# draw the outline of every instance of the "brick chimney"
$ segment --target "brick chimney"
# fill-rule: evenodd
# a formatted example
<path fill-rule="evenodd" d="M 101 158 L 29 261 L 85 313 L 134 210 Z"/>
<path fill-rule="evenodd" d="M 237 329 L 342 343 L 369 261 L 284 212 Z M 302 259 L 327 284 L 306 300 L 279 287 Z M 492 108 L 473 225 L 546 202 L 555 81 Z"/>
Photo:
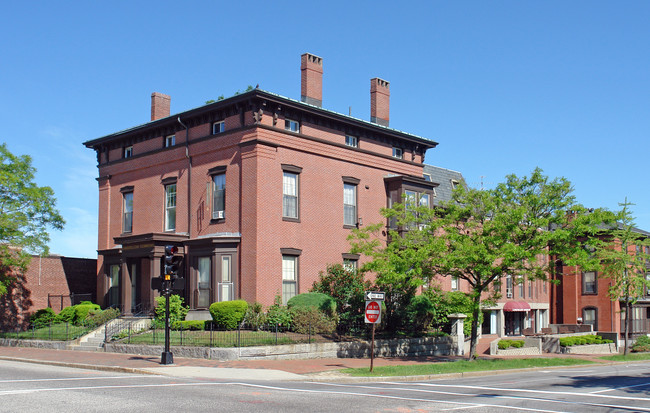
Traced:
<path fill-rule="evenodd" d="M 373 78 L 371 81 L 370 95 L 371 93 L 371 117 L 370 121 L 386 127 L 389 126 L 389 105 L 390 95 L 389 82 L 378 78 Z"/>
<path fill-rule="evenodd" d="M 153 121 L 170 116 L 170 103 L 171 97 L 162 93 L 154 92 L 151 96 L 151 121 Z"/>
<path fill-rule="evenodd" d="M 301 56 L 301 101 L 315 106 L 322 107 L 322 89 L 323 59 L 317 56 L 307 53 L 306 53 Z"/>

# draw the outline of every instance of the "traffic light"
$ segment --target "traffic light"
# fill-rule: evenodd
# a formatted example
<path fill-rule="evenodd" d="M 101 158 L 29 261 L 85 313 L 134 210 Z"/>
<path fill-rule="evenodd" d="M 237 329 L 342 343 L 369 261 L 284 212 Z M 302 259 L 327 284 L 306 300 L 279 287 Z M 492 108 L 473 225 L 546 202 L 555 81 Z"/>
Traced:
<path fill-rule="evenodd" d="M 162 267 L 162 273 L 163 279 L 167 280 L 174 279 L 178 278 L 178 271 L 183 257 L 174 255 L 178 252 L 177 246 L 167 245 L 164 253 Z"/>

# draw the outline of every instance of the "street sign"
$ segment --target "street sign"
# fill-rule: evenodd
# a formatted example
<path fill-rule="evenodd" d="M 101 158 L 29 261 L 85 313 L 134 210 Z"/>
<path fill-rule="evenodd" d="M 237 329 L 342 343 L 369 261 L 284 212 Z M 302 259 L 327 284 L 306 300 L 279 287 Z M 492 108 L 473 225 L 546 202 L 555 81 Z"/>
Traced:
<path fill-rule="evenodd" d="M 381 304 L 377 301 L 367 301 L 365 308 L 365 323 L 375 324 L 381 322 Z"/>
<path fill-rule="evenodd" d="M 366 291 L 365 294 L 365 300 L 368 301 L 384 301 L 385 299 L 385 294 L 384 292 L 380 292 Z"/>

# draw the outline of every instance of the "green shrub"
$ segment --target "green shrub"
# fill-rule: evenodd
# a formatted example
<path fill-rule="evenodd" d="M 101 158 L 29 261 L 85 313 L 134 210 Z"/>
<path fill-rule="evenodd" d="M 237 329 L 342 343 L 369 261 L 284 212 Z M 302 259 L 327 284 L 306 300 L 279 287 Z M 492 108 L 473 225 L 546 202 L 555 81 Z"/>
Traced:
<path fill-rule="evenodd" d="M 79 304 L 74 306 L 74 317 L 72 323 L 76 325 L 80 325 L 84 323 L 89 314 L 93 314 L 97 313 L 101 311 L 100 305 L 90 303 L 88 304 L 82 303 L 84 304 Z"/>
<path fill-rule="evenodd" d="M 330 317 L 336 315 L 336 303 L 333 298 L 323 293 L 313 292 L 299 294 L 293 297 L 287 302 L 287 306 L 289 309 L 308 308 L 315 308 L 321 311 Z"/>
<path fill-rule="evenodd" d="M 53 309 L 49 307 L 37 310 L 35 313 L 30 316 L 30 321 L 32 326 L 36 328 L 41 328 L 46 327 L 55 322 L 56 315 Z"/>
<path fill-rule="evenodd" d="M 56 316 L 56 322 L 65 322 L 72 323 L 75 315 L 75 307 L 73 306 L 69 306 L 71 307 L 66 307 L 62 309 L 60 313 Z"/>
<path fill-rule="evenodd" d="M 120 316 L 120 310 L 116 308 L 107 308 L 105 310 L 91 314 L 85 319 L 84 325 L 95 327 L 107 323 L 107 322 L 116 318 Z"/>
<path fill-rule="evenodd" d="M 177 295 L 170 295 L 170 325 L 177 321 L 183 321 L 185 318 L 189 309 L 183 305 L 183 298 Z M 165 326 L 165 302 L 166 300 L 164 296 L 156 297 L 155 318 L 154 325 L 159 328 Z"/>
<path fill-rule="evenodd" d="M 176 321 L 171 325 L 171 329 L 176 330 L 185 330 L 200 331 L 205 330 L 205 324 L 206 324 L 205 320 L 185 320 L 183 321 Z"/>
<path fill-rule="evenodd" d="M 522 348 L 524 346 L 525 342 L 522 340 L 513 340 L 511 346 L 515 348 Z"/>
<path fill-rule="evenodd" d="M 427 295 L 417 295 L 412 298 L 410 303 L 407 307 L 406 312 L 409 324 L 414 332 L 422 332 L 427 330 L 431 325 L 436 314 L 436 308 Z"/>
<path fill-rule="evenodd" d="M 264 311 L 263 307 L 258 301 L 247 307 L 246 313 L 243 320 L 243 323 L 257 330 L 261 326 L 267 322 L 267 317 Z"/>
<path fill-rule="evenodd" d="M 290 311 L 287 306 L 282 305 L 282 301 L 280 296 L 277 294 L 274 300 L 274 304 L 270 306 L 266 315 L 268 324 L 278 325 L 288 327 L 292 324 L 292 315 Z"/>
<path fill-rule="evenodd" d="M 340 320 L 340 324 L 347 325 L 354 324 L 359 322 L 363 323 L 364 313 L 364 292 L 371 289 L 371 285 L 370 281 L 365 280 L 363 272 L 346 268 L 340 264 L 335 264 L 326 266 L 326 272 L 319 272 L 319 280 L 313 284 L 311 291 L 318 292 L 326 294 L 334 299 L 337 305 L 336 311 Z"/>
<path fill-rule="evenodd" d="M 606 344 L 614 342 L 608 339 L 603 339 L 602 336 L 594 335 L 585 335 L 583 336 L 573 336 L 560 338 L 559 342 L 561 346 L 585 345 L 590 344 Z"/>
<path fill-rule="evenodd" d="M 503 339 L 498 342 L 498 348 L 502 350 L 509 348 L 512 342 L 511 340 Z"/>
<path fill-rule="evenodd" d="M 631 351 L 634 352 L 649 352 L 650 350 L 650 337 L 646 336 L 640 336 L 640 338 L 639 336 L 633 345 L 632 344 Z"/>
<path fill-rule="evenodd" d="M 228 329 L 236 329 L 243 319 L 249 305 L 243 300 L 235 300 L 233 301 L 215 302 L 209 307 L 209 311 L 215 324 L 218 326 L 224 327 Z"/>
<path fill-rule="evenodd" d="M 315 307 L 298 307 L 296 308 L 292 308 L 292 323 L 291 327 L 294 332 L 301 334 L 309 334 L 311 327 L 311 334 L 330 334 L 336 330 L 338 318 L 329 316 Z"/>

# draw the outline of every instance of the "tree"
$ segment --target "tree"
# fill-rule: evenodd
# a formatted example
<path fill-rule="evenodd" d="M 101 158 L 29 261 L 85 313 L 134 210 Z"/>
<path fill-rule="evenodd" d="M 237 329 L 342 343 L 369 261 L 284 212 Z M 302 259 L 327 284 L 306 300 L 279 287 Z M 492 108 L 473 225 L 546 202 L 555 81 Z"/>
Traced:
<path fill-rule="evenodd" d="M 492 303 L 499 298 L 501 281 L 507 275 L 546 280 L 553 261 L 547 257 L 562 256 L 565 262 L 587 264 L 594 260 L 582 247 L 578 234 L 589 235 L 595 232 L 600 213 L 590 213 L 575 202 L 570 182 L 563 178 L 551 180 L 537 167 L 529 177 L 508 176 L 504 182 L 489 190 L 479 190 L 460 185 L 453 192 L 452 200 L 439 208 L 417 207 L 406 202 L 382 210 L 383 216 L 396 221 L 396 229 L 388 230 L 388 241 L 384 246 L 376 232 L 384 228 L 381 224 L 357 231 L 352 235 L 353 250 L 373 257 L 367 268 L 376 272 L 378 279 L 421 284 L 439 276 L 449 276 L 464 280 L 469 286 L 472 305 L 470 359 L 475 357 L 481 306 Z"/>
<path fill-rule="evenodd" d="M 27 155 L 17 156 L 12 154 L 3 142 L 0 146 L 0 295 L 6 294 L 8 287 L 14 279 L 14 271 L 25 272 L 29 263 L 30 253 L 48 254 L 48 245 L 49 239 L 48 228 L 62 230 L 65 222 L 56 208 L 56 201 L 53 190 L 48 186 L 40 187 L 33 182 L 36 170 L 32 165 L 31 157 Z"/>
<path fill-rule="evenodd" d="M 634 219 L 629 208 L 633 204 L 628 202 L 626 197 L 625 202 L 619 204 L 623 208 L 614 214 L 612 223 L 605 227 L 603 231 L 588 241 L 588 245 L 593 254 L 600 262 L 600 276 L 608 279 L 611 283 L 608 289 L 608 296 L 613 301 L 622 301 L 625 308 L 625 341 L 624 354 L 628 355 L 628 342 L 632 319 L 630 315 L 632 307 L 640 297 L 644 296 L 649 285 L 647 263 L 650 258 L 645 247 L 650 246 L 648 238 L 637 231 L 634 226 Z"/>

